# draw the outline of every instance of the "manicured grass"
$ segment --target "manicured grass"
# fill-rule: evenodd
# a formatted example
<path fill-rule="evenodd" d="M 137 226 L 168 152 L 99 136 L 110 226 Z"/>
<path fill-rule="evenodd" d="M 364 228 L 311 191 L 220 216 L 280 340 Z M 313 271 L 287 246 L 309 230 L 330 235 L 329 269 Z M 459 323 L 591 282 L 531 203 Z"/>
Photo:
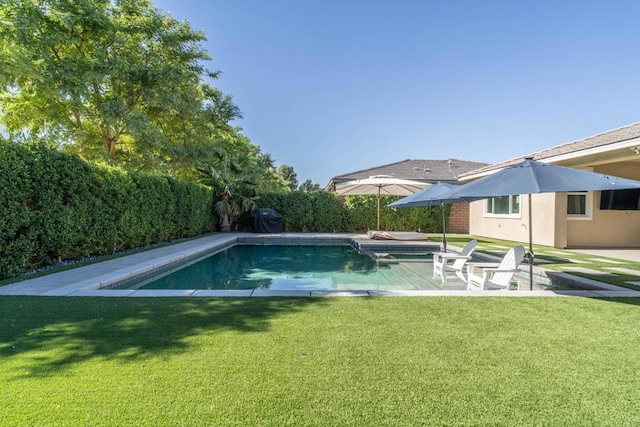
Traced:
<path fill-rule="evenodd" d="M 634 285 L 627 282 L 640 282 L 640 262 L 598 256 L 545 246 L 535 245 L 533 247 L 535 258 L 547 261 L 543 263 L 536 262 L 535 264 L 550 270 L 565 272 L 577 276 L 636 290 L 640 290 L 640 286 Z M 455 234 L 447 237 L 448 243 L 462 247 L 470 240 L 474 238 L 478 240 L 477 251 L 491 254 L 502 257 L 507 250 L 499 247 L 502 246 L 507 248 L 516 245 L 523 245 L 528 251 L 528 243 L 515 242 L 475 236 Z M 568 270 L 567 267 L 581 267 L 609 274 L 607 275 L 597 275 Z M 638 275 L 612 270 L 610 268 L 622 268 L 638 271 Z M 440 241 L 441 237 L 434 235 L 428 237 L 435 241 Z M 571 255 L 562 255 L 557 252 L 567 253 Z"/>
<path fill-rule="evenodd" d="M 446 425 L 610 425 L 623 426 L 640 425 L 640 299 L 415 297 L 359 298 L 298 298 L 264 299 L 0 297 L 0 425 L 137 425 L 241 426 Z"/>

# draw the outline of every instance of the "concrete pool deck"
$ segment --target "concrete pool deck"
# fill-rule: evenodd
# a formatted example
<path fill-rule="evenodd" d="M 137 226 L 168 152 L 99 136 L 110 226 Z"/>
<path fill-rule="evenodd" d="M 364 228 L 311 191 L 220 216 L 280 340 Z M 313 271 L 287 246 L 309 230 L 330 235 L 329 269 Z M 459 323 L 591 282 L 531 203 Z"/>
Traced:
<path fill-rule="evenodd" d="M 369 250 L 384 250 L 389 247 L 406 247 L 410 245 L 413 252 L 432 250 L 440 244 L 432 241 L 383 241 L 371 240 L 361 234 L 333 233 L 282 233 L 276 234 L 228 233 L 216 234 L 80 267 L 14 283 L 0 287 L 0 295 L 116 297 L 289 297 L 372 296 L 508 296 L 512 297 L 545 296 L 616 297 L 640 297 L 640 292 L 562 273 L 567 279 L 591 288 L 583 290 L 531 290 L 466 291 L 462 290 L 388 291 L 293 291 L 255 290 L 147 290 L 125 289 L 102 289 L 140 276 L 149 275 L 153 272 L 224 248 L 247 239 L 252 241 L 263 240 L 266 245 L 275 242 L 304 244 L 312 241 L 337 242 L 353 241 L 357 247 Z"/>

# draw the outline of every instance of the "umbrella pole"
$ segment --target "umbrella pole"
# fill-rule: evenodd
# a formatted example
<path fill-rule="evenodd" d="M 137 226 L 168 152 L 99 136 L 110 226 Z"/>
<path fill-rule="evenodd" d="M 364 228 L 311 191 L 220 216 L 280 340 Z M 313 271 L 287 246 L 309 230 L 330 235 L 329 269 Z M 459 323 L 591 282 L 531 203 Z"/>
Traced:
<path fill-rule="evenodd" d="M 534 254 L 532 244 L 532 197 L 531 192 L 528 196 L 529 208 L 529 251 L 528 255 L 529 259 L 529 276 L 530 290 L 533 290 L 533 270 Z"/>
<path fill-rule="evenodd" d="M 443 251 L 446 252 L 447 250 L 446 231 L 446 225 L 445 218 L 444 205 L 442 202 L 440 206 L 441 208 L 442 220 L 443 240 Z"/>
<path fill-rule="evenodd" d="M 377 231 L 380 231 L 380 187 L 378 187 L 377 202 Z"/>

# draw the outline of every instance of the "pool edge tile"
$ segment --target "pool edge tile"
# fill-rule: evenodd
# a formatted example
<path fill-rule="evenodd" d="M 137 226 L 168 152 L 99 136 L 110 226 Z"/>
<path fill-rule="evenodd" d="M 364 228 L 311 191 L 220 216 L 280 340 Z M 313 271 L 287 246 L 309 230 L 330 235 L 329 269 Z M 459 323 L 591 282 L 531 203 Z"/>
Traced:
<path fill-rule="evenodd" d="M 182 290 L 183 289 L 173 290 L 136 290 L 129 296 L 134 297 L 178 297 L 191 296 L 195 291 L 194 289 Z"/>
<path fill-rule="evenodd" d="M 223 297 L 221 298 L 230 297 L 251 297 L 254 290 L 196 290 L 190 295 L 193 297 Z"/>
<path fill-rule="evenodd" d="M 291 290 L 292 291 L 282 290 L 263 290 L 257 289 L 252 292 L 251 296 L 254 297 L 311 297 L 311 291 Z"/>
<path fill-rule="evenodd" d="M 370 296 L 370 292 L 366 290 L 340 291 L 331 291 L 315 290 L 311 292 L 311 296 L 314 297 L 366 297 Z"/>

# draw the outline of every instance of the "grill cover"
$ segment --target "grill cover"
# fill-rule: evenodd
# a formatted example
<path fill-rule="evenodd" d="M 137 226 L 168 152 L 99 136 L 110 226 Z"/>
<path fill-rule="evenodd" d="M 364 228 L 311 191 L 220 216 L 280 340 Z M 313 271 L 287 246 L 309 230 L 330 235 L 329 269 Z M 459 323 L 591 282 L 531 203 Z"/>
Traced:
<path fill-rule="evenodd" d="M 253 222 L 252 231 L 258 233 L 277 233 L 283 231 L 283 220 L 281 215 L 272 209 L 268 208 L 262 208 L 252 212 Z"/>

